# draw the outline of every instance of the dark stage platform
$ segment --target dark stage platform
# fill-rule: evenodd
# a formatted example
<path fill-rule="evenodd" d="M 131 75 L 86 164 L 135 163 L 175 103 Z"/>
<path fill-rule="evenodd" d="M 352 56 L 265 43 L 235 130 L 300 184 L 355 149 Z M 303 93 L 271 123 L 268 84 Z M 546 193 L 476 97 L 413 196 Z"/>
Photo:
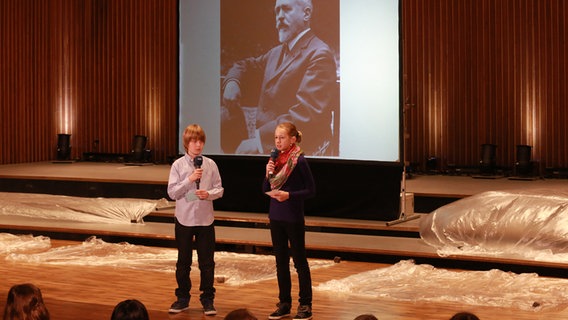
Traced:
<path fill-rule="evenodd" d="M 153 199 L 167 198 L 166 190 L 170 166 L 162 164 L 158 165 L 127 165 L 120 163 L 79 162 L 40 162 L 32 163 L 5 165 L 0 165 L 0 191 L 46 193 L 93 197 L 127 197 Z M 548 179 L 516 180 L 503 177 L 495 179 L 476 179 L 469 176 L 429 175 L 414 175 L 406 181 L 406 191 L 414 196 L 414 212 L 428 213 L 443 205 L 464 197 L 486 191 L 549 188 L 553 189 L 568 188 L 568 179 Z M 342 190 L 339 183 L 335 189 Z M 223 180 L 230 180 L 230 177 L 224 177 Z M 351 218 L 349 214 L 344 218 Z M 328 175 L 334 175 L 331 171 Z"/>
<path fill-rule="evenodd" d="M 377 262 L 391 262 L 409 258 L 422 262 L 466 269 L 482 269 L 495 268 L 523 272 L 528 271 L 549 274 L 565 273 L 568 265 L 559 263 L 529 261 L 507 256 L 494 257 L 460 256 L 441 257 L 419 237 L 420 218 L 387 227 L 386 220 L 369 220 L 340 217 L 310 216 L 308 211 L 306 220 L 307 232 L 307 246 L 313 256 L 335 256 L 347 259 L 359 259 Z M 45 193 L 92 197 L 123 197 L 153 199 L 165 198 L 170 165 L 131 166 L 118 163 L 75 162 L 63 163 L 42 162 L 0 166 L 0 191 L 9 192 Z M 30 233 L 58 238 L 80 239 L 95 235 L 111 241 L 125 241 L 150 245 L 173 246 L 173 208 L 165 208 L 146 216 L 143 224 L 112 225 L 101 223 L 66 222 L 6 215 L 0 217 L 0 228 L 1 232 Z M 443 176 L 426 175 L 413 177 L 405 182 L 407 192 L 413 195 L 416 203 L 424 200 L 425 206 L 436 207 L 436 198 L 448 203 L 483 191 L 540 188 L 568 188 L 568 181 L 560 179 L 524 181 L 501 179 L 488 180 L 462 176 Z M 217 236 L 219 245 L 238 250 L 251 252 L 270 248 L 270 238 L 267 228 L 268 221 L 265 213 L 218 210 L 216 214 Z"/>

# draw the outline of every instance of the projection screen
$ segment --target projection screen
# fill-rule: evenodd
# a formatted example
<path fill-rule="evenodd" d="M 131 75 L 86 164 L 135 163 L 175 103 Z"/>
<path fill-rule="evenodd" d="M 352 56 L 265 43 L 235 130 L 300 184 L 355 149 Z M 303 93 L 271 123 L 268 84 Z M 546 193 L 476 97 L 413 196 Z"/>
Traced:
<path fill-rule="evenodd" d="M 283 76 L 288 71 L 278 71 L 269 58 L 263 59 L 280 46 L 276 24 L 275 1 L 265 0 L 179 0 L 179 91 L 179 135 L 188 124 L 199 123 L 205 130 L 208 137 L 203 154 L 270 154 L 270 141 L 261 140 L 263 130 L 269 132 L 269 125 L 284 119 L 291 119 L 304 134 L 302 144 L 309 148 L 313 143 L 315 152 L 305 152 L 307 156 L 327 158 L 395 162 L 400 161 L 401 122 L 400 73 L 399 0 L 314 0 L 309 32 L 320 40 L 324 49 L 317 49 L 315 54 L 326 53 L 301 66 L 308 72 L 292 87 L 285 88 L 297 101 L 292 102 L 276 93 L 277 85 L 272 85 L 266 68 L 273 67 L 271 77 Z M 235 63 L 244 60 L 256 62 L 247 64 L 247 69 L 259 68 L 259 75 L 239 79 L 241 104 L 229 108 L 223 97 L 228 75 Z M 309 53 L 296 51 L 289 65 L 308 58 Z M 252 151 L 241 148 L 245 141 L 255 141 L 258 148 Z M 331 73 L 326 71 L 334 64 L 333 81 L 317 79 L 324 72 L 328 80 Z M 328 61 L 324 68 L 316 65 L 323 60 Z M 180 138 L 179 146 L 180 154 L 185 152 Z M 238 119 L 229 124 L 226 119 Z"/>

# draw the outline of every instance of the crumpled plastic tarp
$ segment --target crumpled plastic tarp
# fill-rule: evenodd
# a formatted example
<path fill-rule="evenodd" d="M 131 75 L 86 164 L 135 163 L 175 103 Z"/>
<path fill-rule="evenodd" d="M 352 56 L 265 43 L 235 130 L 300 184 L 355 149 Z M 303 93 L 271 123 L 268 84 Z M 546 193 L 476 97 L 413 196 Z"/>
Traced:
<path fill-rule="evenodd" d="M 564 190 L 539 190 L 490 191 L 481 193 L 462 199 L 441 207 L 420 219 L 420 236 L 425 242 L 434 247 L 440 255 L 493 255 L 540 261 L 561 262 L 568 262 L 568 191 Z"/>
<path fill-rule="evenodd" d="M 494 269 L 487 271 L 451 271 L 443 269 L 437 269 L 430 265 L 424 264 L 417 265 L 411 260 L 405 260 L 388 267 L 359 273 L 340 279 L 328 281 L 319 285 L 314 289 L 331 292 L 335 294 L 357 295 L 369 298 L 397 300 L 414 302 L 421 301 L 458 303 L 476 306 L 489 306 L 519 309 L 529 311 L 557 311 L 564 310 L 568 305 L 568 280 L 542 277 L 535 273 L 529 273 L 517 274 Z"/>
<path fill-rule="evenodd" d="M 100 266 L 135 269 L 148 271 L 165 272 L 175 272 L 175 266 L 177 258 L 177 250 L 172 248 L 161 248 L 130 244 L 126 242 L 118 243 L 108 243 L 93 236 L 79 244 L 63 246 L 55 248 L 46 248 L 43 252 L 31 251 L 26 252 L 11 250 L 5 250 L 9 254 L 5 257 L 7 261 L 54 265 Z M 215 254 L 215 277 L 217 281 L 235 286 L 276 278 L 276 270 L 274 256 L 270 255 L 234 253 L 230 252 L 218 251 Z M 309 263 L 312 270 L 331 266 L 335 264 L 333 260 L 309 259 Z M 39 243 L 43 243 L 47 237 L 11 236 L 15 239 L 11 243 L 14 248 L 18 238 L 23 243 L 29 243 L 34 240 Z M 197 266 L 197 255 L 194 250 L 193 256 L 194 266 Z M 294 272 L 293 266 L 291 261 L 291 272 Z M 0 242 L 4 235 L 0 233 Z"/>
<path fill-rule="evenodd" d="M 0 192 L 0 215 L 22 216 L 69 221 L 113 223 L 128 223 L 135 222 L 139 223 L 143 222 L 143 218 L 154 210 L 159 206 L 167 206 L 167 199 L 153 200 L 121 198 L 92 198 L 45 194 Z"/>
<path fill-rule="evenodd" d="M 15 235 L 7 233 L 0 233 L 0 254 L 18 253 L 23 252 L 30 254 L 37 252 L 41 252 L 47 250 L 51 248 L 51 241 L 49 237 L 42 236 L 24 235 Z"/>

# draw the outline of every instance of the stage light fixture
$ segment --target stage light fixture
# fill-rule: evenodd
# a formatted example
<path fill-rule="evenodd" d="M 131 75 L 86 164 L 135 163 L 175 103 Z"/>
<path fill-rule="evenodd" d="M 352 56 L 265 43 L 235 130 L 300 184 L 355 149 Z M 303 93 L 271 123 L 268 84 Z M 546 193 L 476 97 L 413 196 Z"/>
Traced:
<path fill-rule="evenodd" d="M 428 173 L 434 173 L 438 172 L 438 158 L 433 156 L 430 157 L 429 156 L 426 162 L 426 169 Z"/>
<path fill-rule="evenodd" d="M 71 149 L 70 142 L 70 134 L 66 134 L 60 133 L 62 134 L 58 134 L 57 153 L 57 160 L 60 161 L 70 160 Z"/>
<path fill-rule="evenodd" d="M 493 144 L 482 144 L 481 149 L 480 172 L 482 174 L 494 174 L 496 169 L 496 153 L 497 145 Z"/>
<path fill-rule="evenodd" d="M 528 145 L 516 145 L 516 154 L 515 171 L 516 175 L 521 176 L 527 176 L 532 174 L 532 167 L 531 156 L 532 146 Z"/>
<path fill-rule="evenodd" d="M 131 161 L 136 162 L 142 162 L 147 159 L 145 159 L 145 154 L 148 152 L 145 150 L 148 138 L 146 136 L 142 135 L 135 135 L 133 139 L 132 145 L 131 156 Z"/>

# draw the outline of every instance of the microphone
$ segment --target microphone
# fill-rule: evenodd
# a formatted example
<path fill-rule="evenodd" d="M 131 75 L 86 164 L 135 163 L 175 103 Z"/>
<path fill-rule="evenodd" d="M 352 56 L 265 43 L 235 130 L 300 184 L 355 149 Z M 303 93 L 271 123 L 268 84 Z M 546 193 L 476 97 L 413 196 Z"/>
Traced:
<path fill-rule="evenodd" d="M 274 162 L 275 162 L 279 154 L 279 151 L 275 148 L 274 147 L 271 151 L 270 155 L 270 159 Z M 274 174 L 271 170 L 269 173 L 269 177 L 272 177 Z"/>
<path fill-rule="evenodd" d="M 196 169 L 197 169 L 201 168 L 203 161 L 203 157 L 201 156 L 196 156 L 194 159 L 194 164 Z M 200 179 L 197 179 L 196 182 L 196 188 L 199 189 L 200 187 Z"/>

